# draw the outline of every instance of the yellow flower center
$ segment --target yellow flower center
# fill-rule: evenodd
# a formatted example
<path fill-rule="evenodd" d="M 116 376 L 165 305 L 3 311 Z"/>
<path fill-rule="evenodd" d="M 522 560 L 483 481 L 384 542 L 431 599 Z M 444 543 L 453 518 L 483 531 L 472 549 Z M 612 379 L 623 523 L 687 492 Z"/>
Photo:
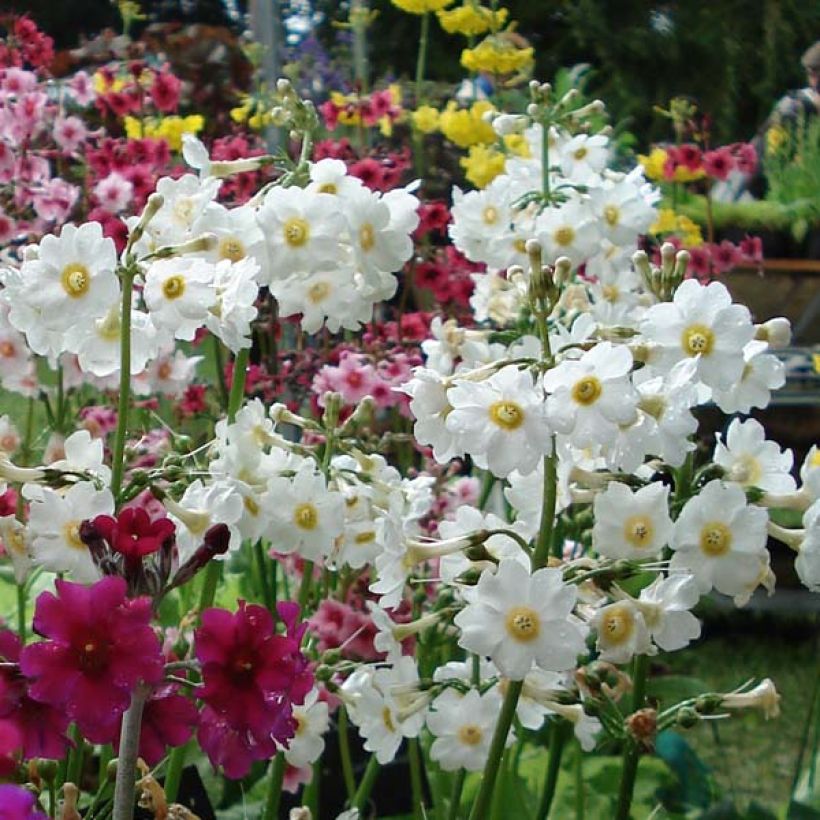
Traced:
<path fill-rule="evenodd" d="M 12 551 L 23 556 L 27 552 L 25 538 L 22 530 L 12 530 L 3 540 L 5 545 Z"/>
<path fill-rule="evenodd" d="M 644 396 L 640 399 L 639 408 L 645 413 L 659 421 L 664 415 L 666 407 L 666 399 L 661 395 L 656 394 Z"/>
<path fill-rule="evenodd" d="M 307 294 L 308 300 L 315 305 L 320 303 L 325 300 L 330 293 L 331 289 L 329 284 L 326 282 L 316 282 L 308 289 Z"/>
<path fill-rule="evenodd" d="M 285 222 L 283 229 L 284 239 L 288 245 L 295 248 L 300 247 L 306 244 L 310 235 L 310 227 L 307 221 L 298 217 L 292 217 Z"/>
<path fill-rule="evenodd" d="M 604 217 L 607 224 L 611 227 L 615 227 L 620 221 L 620 209 L 616 206 L 611 204 L 604 207 Z"/>
<path fill-rule="evenodd" d="M 711 557 L 719 557 L 724 555 L 730 550 L 732 542 L 732 533 L 728 526 L 721 522 L 709 522 L 702 527 L 700 535 L 700 547 L 702 552 Z"/>
<path fill-rule="evenodd" d="M 303 716 L 298 714 L 292 714 L 293 718 L 296 723 L 295 735 L 300 735 L 304 731 L 306 726 L 306 722 Z"/>
<path fill-rule="evenodd" d="M 503 429 L 508 431 L 512 431 L 518 428 L 524 422 L 525 414 L 523 410 L 517 403 L 507 400 L 502 400 L 493 403 L 489 409 L 489 416 L 492 422 Z"/>
<path fill-rule="evenodd" d="M 359 241 L 362 249 L 367 252 L 373 248 L 375 244 L 375 235 L 373 226 L 369 223 L 364 223 L 359 230 Z"/>
<path fill-rule="evenodd" d="M 744 485 L 748 485 L 753 486 L 757 484 L 762 476 L 762 469 L 758 460 L 750 455 L 744 454 L 733 464 L 728 473 L 728 477 L 732 480 Z"/>
<path fill-rule="evenodd" d="M 259 514 L 260 510 L 258 503 L 250 496 L 243 496 L 243 505 L 247 512 L 251 515 L 255 517 Z"/>
<path fill-rule="evenodd" d="M 90 275 L 86 266 L 78 262 L 74 262 L 65 266 L 61 274 L 61 285 L 68 296 L 75 299 L 84 296 L 87 292 L 90 286 Z"/>
<path fill-rule="evenodd" d="M 14 356 L 16 352 L 16 349 L 13 343 L 6 341 L 1 343 L 0 344 L 0 355 L 4 358 L 10 358 Z"/>
<path fill-rule="evenodd" d="M 628 640 L 634 629 L 634 616 L 631 608 L 625 605 L 614 605 L 603 615 L 600 632 L 608 644 L 621 644 Z"/>
<path fill-rule="evenodd" d="M 356 534 L 354 538 L 354 543 L 357 545 L 363 545 L 371 543 L 375 541 L 376 537 L 376 533 L 373 531 L 364 531 Z"/>
<path fill-rule="evenodd" d="M 491 225 L 495 224 L 498 220 L 498 213 L 497 209 L 493 206 L 488 206 L 483 210 L 482 217 L 485 224 Z"/>
<path fill-rule="evenodd" d="M 581 148 L 576 149 L 573 155 L 576 160 L 581 161 L 587 156 L 588 152 L 587 148 L 583 147 L 579 147 Z"/>
<path fill-rule="evenodd" d="M 324 183 L 319 186 L 318 191 L 320 193 L 324 193 L 332 195 L 337 195 L 338 191 L 336 184 L 332 183 Z"/>
<path fill-rule="evenodd" d="M 174 203 L 173 210 L 174 215 L 179 222 L 186 224 L 190 223 L 194 212 L 194 201 L 189 197 L 181 197 Z"/>
<path fill-rule="evenodd" d="M 572 397 L 575 402 L 584 406 L 588 406 L 596 402 L 602 394 L 602 388 L 600 380 L 594 376 L 585 376 L 575 383 L 572 389 Z"/>
<path fill-rule="evenodd" d="M 602 286 L 601 292 L 604 299 L 605 300 L 611 303 L 615 303 L 619 297 L 619 290 L 617 286 L 609 284 Z"/>
<path fill-rule="evenodd" d="M 474 724 L 468 724 L 459 728 L 458 733 L 459 740 L 464 744 L 470 746 L 477 746 L 482 742 L 483 736 L 483 732 L 481 728 Z"/>
<path fill-rule="evenodd" d="M 540 620 L 537 612 L 531 608 L 526 606 L 512 607 L 507 614 L 505 621 L 506 630 L 511 637 L 520 642 L 529 642 L 538 637 L 540 630 Z"/>
<path fill-rule="evenodd" d="M 555 231 L 553 238 L 557 245 L 564 247 L 569 246 L 573 241 L 575 237 L 575 231 L 570 226 L 563 226 Z"/>
<path fill-rule="evenodd" d="M 176 274 L 165 280 L 162 286 L 162 292 L 166 299 L 171 300 L 175 300 L 181 297 L 185 293 L 186 283 L 182 275 Z"/>
<path fill-rule="evenodd" d="M 645 515 L 636 515 L 628 518 L 624 525 L 624 538 L 629 544 L 638 549 L 642 549 L 646 547 L 650 544 L 654 534 L 654 528 L 651 519 Z"/>
<path fill-rule="evenodd" d="M 86 550 L 86 546 L 80 537 L 80 527 L 81 521 L 77 520 L 66 522 L 63 527 L 63 534 L 66 542 L 71 548 L 79 550 Z"/>
<path fill-rule="evenodd" d="M 295 524 L 301 529 L 311 531 L 317 527 L 319 518 L 317 508 L 312 504 L 308 502 L 297 505 L 294 511 L 293 519 Z"/>
<path fill-rule="evenodd" d="M 225 237 L 219 242 L 218 253 L 220 259 L 227 259 L 234 263 L 238 262 L 244 258 L 246 253 L 243 243 L 235 237 Z"/>
<path fill-rule="evenodd" d="M 522 238 L 516 238 L 513 243 L 514 248 L 517 252 L 522 254 L 526 253 L 526 241 Z"/>
<path fill-rule="evenodd" d="M 396 732 L 396 728 L 389 707 L 385 706 L 382 711 L 382 719 L 385 726 L 389 732 L 394 733 Z"/>
<path fill-rule="evenodd" d="M 713 350 L 715 338 L 713 331 L 707 326 L 700 324 L 693 324 L 686 328 L 683 333 L 681 342 L 684 350 L 688 356 L 705 355 L 709 355 Z"/>

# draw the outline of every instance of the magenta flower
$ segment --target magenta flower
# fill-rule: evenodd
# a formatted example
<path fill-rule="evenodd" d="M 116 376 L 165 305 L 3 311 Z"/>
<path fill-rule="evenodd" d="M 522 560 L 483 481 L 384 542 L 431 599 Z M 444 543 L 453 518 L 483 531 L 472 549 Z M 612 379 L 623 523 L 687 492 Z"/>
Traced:
<path fill-rule="evenodd" d="M 49 639 L 24 647 L 19 662 L 23 674 L 33 680 L 28 693 L 33 699 L 61 709 L 69 719 L 76 722 L 81 732 L 92 742 L 107 743 L 114 739 L 121 716 L 129 706 L 133 689 L 141 681 L 151 684 L 158 683 L 163 676 L 163 660 L 158 639 L 151 627 L 151 603 L 148 598 L 126 599 L 126 581 L 118 577 L 106 577 L 89 587 L 60 580 L 56 582 L 56 595 L 47 591 L 37 598 L 34 620 L 35 631 Z"/>
<path fill-rule="evenodd" d="M 9 784 L 0 785 L 0 820 L 47 820 L 47 816 L 43 812 L 36 810 L 35 797 L 32 793 L 21 787 Z"/>
<path fill-rule="evenodd" d="M 253 761 L 271 757 L 276 751 L 275 741 L 285 744 L 295 734 L 296 724 L 292 717 L 291 704 L 301 704 L 312 685 L 312 677 L 300 649 L 304 625 L 297 625 L 294 610 L 281 608 L 280 613 L 287 626 L 287 635 L 276 635 L 273 616 L 264 607 L 240 603 L 237 613 L 215 608 L 206 610 L 202 616 L 202 625 L 195 634 L 195 653 L 202 665 L 203 684 L 198 693 L 206 707 L 202 712 L 198 736 L 200 744 L 215 766 L 221 766 L 230 778 L 244 777 Z"/>
<path fill-rule="evenodd" d="M 152 519 L 145 510 L 139 507 L 124 507 L 116 518 L 105 515 L 97 516 L 92 522 L 95 529 L 110 545 L 113 550 L 122 554 L 129 561 L 139 561 L 144 557 L 158 551 L 168 539 L 172 539 L 175 534 L 175 526 L 169 518 Z"/>

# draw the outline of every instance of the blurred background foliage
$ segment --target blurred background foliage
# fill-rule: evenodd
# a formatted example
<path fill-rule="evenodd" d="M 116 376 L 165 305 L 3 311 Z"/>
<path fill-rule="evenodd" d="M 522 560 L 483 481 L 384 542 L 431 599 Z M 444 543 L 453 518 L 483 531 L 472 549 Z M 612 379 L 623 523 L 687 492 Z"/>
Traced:
<path fill-rule="evenodd" d="M 668 124 L 652 112 L 653 105 L 665 105 L 673 96 L 686 95 L 697 101 L 702 111 L 712 116 L 714 137 L 719 143 L 750 138 L 764 121 L 776 100 L 787 91 L 806 85 L 799 61 L 801 54 L 820 34 L 820 3 L 803 0 L 728 0 L 660 2 L 645 0 L 508 0 L 506 4 L 520 31 L 536 47 L 538 78 L 552 78 L 560 67 L 588 63 L 593 69 L 588 91 L 606 100 L 615 122 L 625 122 L 644 144 L 668 137 Z M 70 48 L 107 26 L 118 26 L 117 8 L 108 0 L 73 0 L 69 4 L 49 0 L 13 0 L 5 6 L 30 13 L 56 40 L 59 48 Z M 412 76 L 416 57 L 419 20 L 396 9 L 388 0 L 371 0 L 370 7 L 379 11 L 370 33 L 370 54 L 375 76 Z M 224 24 L 240 33 L 247 0 L 145 0 L 141 6 L 151 22 L 170 22 Z M 465 75 L 458 62 L 462 43 L 433 25 L 429 74 L 455 83 Z M 340 29 L 332 24 L 346 18 L 347 3 L 336 0 L 313 0 L 312 7 L 322 15 L 316 33 L 329 51 L 338 47 Z M 283 7 L 301 5 L 284 0 Z"/>

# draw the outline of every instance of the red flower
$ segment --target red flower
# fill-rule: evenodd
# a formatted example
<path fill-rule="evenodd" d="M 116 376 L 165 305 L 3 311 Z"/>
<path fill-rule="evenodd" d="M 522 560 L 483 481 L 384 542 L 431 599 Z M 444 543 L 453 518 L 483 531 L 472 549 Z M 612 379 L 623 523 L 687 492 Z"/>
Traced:
<path fill-rule="evenodd" d="M 198 693 L 206 708 L 202 712 L 198 736 L 200 744 L 214 765 L 223 767 L 228 777 L 244 777 L 253 761 L 271 757 L 277 747 L 275 741 L 285 743 L 295 734 L 296 724 L 292 717 L 291 703 L 301 703 L 312 685 L 312 677 L 299 647 L 304 626 L 297 628 L 293 611 L 280 604 L 280 615 L 288 627 L 287 635 L 276 635 L 273 616 L 265 607 L 240 602 L 238 611 L 234 613 L 215 608 L 207 609 L 202 616 L 202 625 L 195 634 L 195 652 L 202 666 L 202 686 Z"/>
<path fill-rule="evenodd" d="M 169 72 L 165 71 L 155 73 L 153 82 L 149 91 L 152 100 L 156 108 L 160 111 L 165 113 L 174 111 L 178 108 L 182 83 L 178 78 Z"/>
<path fill-rule="evenodd" d="M 698 146 L 690 143 L 678 146 L 677 155 L 678 162 L 692 172 L 696 172 L 700 169 L 702 160 L 702 152 Z"/>
<path fill-rule="evenodd" d="M 85 737 L 94 743 L 108 743 L 114 739 L 121 716 L 129 706 L 133 689 L 141 681 L 151 684 L 158 683 L 164 672 L 159 640 L 151 627 L 151 600 L 145 597 L 130 600 L 126 598 L 126 581 L 119 577 L 106 577 L 90 586 L 56 580 L 56 594 L 44 592 L 37 599 L 34 620 L 35 631 L 49 639 L 25 647 L 21 652 L 20 665 L 23 674 L 32 680 L 28 693 L 33 699 L 61 709 L 69 720 L 75 721 Z"/>
<path fill-rule="evenodd" d="M 366 158 L 349 165 L 348 172 L 353 176 L 358 178 L 369 188 L 373 190 L 381 190 L 384 185 L 384 173 L 381 164 L 376 160 L 372 158 Z"/>
<path fill-rule="evenodd" d="M 94 518 L 92 524 L 99 534 L 108 542 L 112 549 L 124 555 L 127 560 L 136 561 L 159 550 L 167 540 L 175 536 L 175 526 L 169 518 L 160 518 L 152 520 L 144 509 L 137 507 L 124 507 L 116 518 L 106 515 L 101 515 Z"/>
<path fill-rule="evenodd" d="M 754 174 L 757 168 L 758 162 L 757 152 L 753 144 L 749 143 L 740 143 L 734 146 L 735 150 L 734 155 L 738 170 L 747 175 Z"/>
<path fill-rule="evenodd" d="M 712 245 L 712 261 L 715 274 L 722 274 L 734 268 L 742 261 L 741 257 L 741 253 L 738 247 L 728 240 L 724 240 L 719 244 Z"/>
<path fill-rule="evenodd" d="M 719 148 L 719 149 L 706 152 L 703 156 L 703 167 L 705 171 L 709 176 L 722 181 L 727 179 L 728 175 L 736 167 L 734 158 L 731 152 L 728 148 Z"/>
<path fill-rule="evenodd" d="M 180 410 L 183 416 L 188 417 L 194 416 L 207 410 L 206 395 L 206 385 L 202 384 L 191 384 L 186 389 L 180 403 Z"/>

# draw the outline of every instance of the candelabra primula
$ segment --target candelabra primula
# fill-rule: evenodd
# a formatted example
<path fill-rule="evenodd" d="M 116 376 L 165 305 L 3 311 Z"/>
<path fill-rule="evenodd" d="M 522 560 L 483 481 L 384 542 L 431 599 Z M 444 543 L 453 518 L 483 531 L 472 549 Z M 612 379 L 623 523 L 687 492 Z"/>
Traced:
<path fill-rule="evenodd" d="M 814 450 L 801 468 L 800 489 L 789 474 L 792 461 L 754 421 L 734 422 L 711 456 L 696 462 L 694 408 L 710 401 L 729 413 L 765 406 L 784 377 L 771 351 L 789 337 L 783 320 L 758 326 L 721 284 L 685 279 L 688 255 L 666 243 L 655 266 L 638 242 L 657 217 L 657 193 L 640 172 L 608 171 L 608 137 L 584 130 L 600 103 L 579 109 L 536 82 L 525 114 L 490 116 L 485 124 L 500 139 L 516 132 L 526 146 L 483 191 L 455 192 L 449 234 L 458 252 L 475 264 L 472 322 L 413 317 L 424 361 L 409 335 L 385 345 L 386 322 L 368 327 L 364 348 L 353 341 L 377 307 L 385 318 L 420 222 L 414 184 L 382 193 L 369 189 L 337 158 L 311 159 L 317 112 L 282 81 L 271 117 L 301 138 L 300 157 L 216 159 L 189 135 L 183 154 L 196 173 L 160 180 L 140 216 L 130 220 L 122 254 L 95 224 L 64 226 L 2 272 L 5 333 L 33 361 L 77 355 L 78 375 L 118 386 L 117 416 L 85 413 L 90 428 L 68 435 L 50 463 L 36 464 L 29 429 L 18 462 L 0 458 L 0 478 L 20 489 L 14 517 L 4 515 L 2 531 L 20 589 L 18 634 L 0 633 L 0 758 L 11 777 L 26 783 L 31 758 L 67 759 L 60 775 L 34 784 L 41 806 L 52 808 L 58 784 L 92 817 L 131 818 L 137 788 L 173 804 L 190 737 L 228 778 L 245 778 L 257 761 L 270 761 L 262 818 L 278 817 L 283 784 L 314 776 L 334 709 L 349 810 L 363 810 L 379 768 L 408 745 L 414 801 L 423 805 L 420 763 L 454 773 L 449 798 L 436 790 L 436 810 L 486 818 L 507 747 L 528 745 L 548 725 L 551 758 L 537 816 L 549 814 L 563 747 L 574 737 L 584 751 L 619 743 L 624 767 L 611 815 L 628 819 L 639 759 L 660 732 L 755 706 L 773 717 L 779 701 L 772 684 L 659 705 L 645 697 L 650 658 L 690 645 L 701 633 L 693 608 L 710 589 L 743 605 L 760 585 L 772 588 L 768 535 L 794 549 L 800 579 L 817 589 L 820 468 Z M 296 387 L 313 390 L 313 402 L 243 400 L 254 332 L 261 348 L 271 343 L 269 318 L 258 319 L 260 290 L 307 335 L 345 330 L 345 349 Z M 233 353 L 230 382 L 220 386 L 221 415 L 204 430 L 155 430 L 149 408 L 132 406 L 134 393 L 179 390 L 177 341 L 190 342 L 205 333 L 220 357 Z M 223 179 L 273 163 L 281 174 L 240 205 L 214 204 Z M 118 753 L 115 784 L 101 778 L 95 794 L 76 794 L 87 745 Z M 355 782 L 346 727 L 352 721 L 371 757 L 360 784 Z M 36 598 L 33 626 L 42 639 L 30 641 L 25 598 L 51 572 L 64 576 Z M 770 507 L 791 507 L 803 514 L 803 529 L 785 529 L 769 520 Z M 65 435 L 72 401 L 63 382 L 51 412 Z M 235 604 L 219 578 L 242 565 L 243 599 Z M 461 805 L 466 771 L 484 771 L 472 809 Z M 32 801 L 16 790 L 10 796 L 32 814 Z M 162 789 L 138 758 L 165 775 Z M 399 314 L 393 329 L 412 326 Z"/>

